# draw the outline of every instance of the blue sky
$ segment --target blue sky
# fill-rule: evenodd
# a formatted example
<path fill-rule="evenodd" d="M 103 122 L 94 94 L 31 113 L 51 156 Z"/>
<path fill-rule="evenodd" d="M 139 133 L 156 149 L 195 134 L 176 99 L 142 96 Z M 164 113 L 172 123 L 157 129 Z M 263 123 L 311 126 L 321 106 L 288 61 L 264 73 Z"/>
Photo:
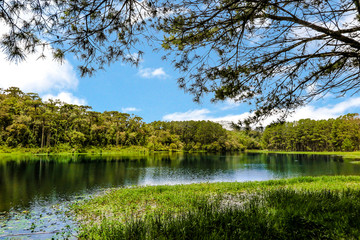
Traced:
<path fill-rule="evenodd" d="M 193 102 L 191 95 L 178 88 L 176 80 L 179 75 L 168 61 L 161 61 L 162 53 L 154 53 L 150 47 L 145 47 L 145 54 L 138 68 L 118 62 L 112 65 L 103 71 L 98 72 L 90 78 L 81 78 L 76 70 L 78 64 L 74 58 L 68 56 L 65 62 L 61 65 L 50 58 L 38 61 L 35 56 L 28 56 L 26 61 L 18 64 L 6 62 L 4 54 L 0 53 L 0 68 L 1 72 L 0 87 L 5 88 L 12 86 L 20 87 L 25 92 L 38 92 L 43 99 L 55 98 L 65 102 L 92 106 L 94 111 L 109 111 L 113 110 L 135 114 L 143 118 L 146 123 L 158 120 L 191 120 L 236 121 L 248 116 L 250 107 L 245 104 L 234 103 L 233 101 L 227 101 L 215 104 L 210 103 L 211 96 L 205 96 L 200 104 Z M 322 119 L 333 118 L 347 113 L 360 112 L 360 96 L 355 95 L 344 98 L 334 98 L 334 96 L 328 96 L 299 109 L 287 120 L 297 120 L 303 118 Z M 275 117 L 266 120 L 264 124 L 270 123 Z"/>

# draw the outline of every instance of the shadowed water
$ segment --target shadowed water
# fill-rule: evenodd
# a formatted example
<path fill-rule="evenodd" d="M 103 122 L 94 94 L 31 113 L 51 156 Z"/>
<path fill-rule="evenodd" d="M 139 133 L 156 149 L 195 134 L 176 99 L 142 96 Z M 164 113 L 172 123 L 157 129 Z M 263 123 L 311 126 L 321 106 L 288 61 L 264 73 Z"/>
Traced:
<path fill-rule="evenodd" d="M 8 157 L 0 159 L 0 218 L 9 220 L 17 217 L 26 219 L 29 210 L 32 214 L 29 219 L 34 216 L 40 221 L 47 214 L 40 214 L 47 211 L 53 216 L 57 215 L 64 219 L 65 214 L 56 214 L 58 208 L 62 209 L 63 205 L 59 204 L 96 191 L 103 188 L 136 185 L 185 184 L 199 182 L 242 181 L 267 180 L 300 176 L 335 175 L 360 175 L 360 165 L 344 161 L 341 157 L 314 155 L 268 154 L 247 153 L 241 154 L 189 154 L 172 153 L 168 154 L 155 154 L 148 156 L 133 157 L 127 156 L 101 156 L 97 155 L 63 156 L 36 156 Z M 65 221 L 61 226 L 50 230 L 46 227 L 42 229 L 32 229 L 34 225 L 22 227 L 22 231 L 16 230 L 11 232 L 45 231 L 58 232 L 70 224 Z M 9 221 L 4 225 L 4 221 L 0 222 L 0 237 L 7 233 L 4 229 L 9 226 Z"/>

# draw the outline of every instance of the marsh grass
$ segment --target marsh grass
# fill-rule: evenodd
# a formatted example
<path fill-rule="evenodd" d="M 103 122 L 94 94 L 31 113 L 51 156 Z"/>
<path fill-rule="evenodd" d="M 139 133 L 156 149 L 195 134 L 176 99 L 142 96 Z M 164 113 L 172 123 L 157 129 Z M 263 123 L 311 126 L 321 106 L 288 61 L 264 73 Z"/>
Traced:
<path fill-rule="evenodd" d="M 83 203 L 78 203 L 73 206 L 74 211 L 83 219 L 79 238 L 86 239 L 360 239 L 360 177 L 302 177 L 293 179 L 275 180 L 263 182 L 198 184 L 184 185 L 138 187 L 114 190 Z"/>
<path fill-rule="evenodd" d="M 147 218 L 137 219 L 124 223 L 105 220 L 98 226 L 85 228 L 79 238 L 88 239 L 358 239 L 360 235 L 359 229 L 360 221 L 360 194 L 359 190 L 329 191 L 325 190 L 320 192 L 298 191 L 287 189 L 264 191 L 256 197 L 253 197 L 240 208 L 218 206 L 220 201 L 209 203 L 203 200 L 198 202 L 195 210 L 186 212 L 175 217 L 170 214 L 163 215 L 159 213 Z"/>

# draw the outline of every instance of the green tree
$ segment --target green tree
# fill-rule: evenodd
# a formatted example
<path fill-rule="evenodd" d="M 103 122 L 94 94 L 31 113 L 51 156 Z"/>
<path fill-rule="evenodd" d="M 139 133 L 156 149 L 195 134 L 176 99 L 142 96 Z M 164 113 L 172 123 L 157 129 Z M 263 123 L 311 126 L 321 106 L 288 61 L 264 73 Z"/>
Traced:
<path fill-rule="evenodd" d="M 359 58 L 360 43 L 356 37 L 360 32 L 358 19 L 360 11 L 359 2 L 355 0 L 305 1 L 280 1 L 276 0 L 264 1 L 211 0 L 209 1 L 186 1 L 178 3 L 177 7 L 182 7 L 187 10 L 164 19 L 160 28 L 167 33 L 162 46 L 168 50 L 174 60 L 174 66 L 182 72 L 187 72 L 179 80 L 180 86 L 194 95 L 197 102 L 203 94 L 211 92 L 215 94 L 213 101 L 229 98 L 239 101 L 247 101 L 254 102 L 257 110 L 251 119 L 256 120 L 264 116 L 279 112 L 286 115 L 293 109 L 329 92 L 341 95 L 360 90 L 357 81 L 359 73 Z"/>
<path fill-rule="evenodd" d="M 106 0 L 93 0 L 89 1 L 79 0 L 63 1 L 41 0 L 13 0 L 0 2 L 0 21 L 7 26 L 3 29 L 8 31 L 1 37 L 0 42 L 2 48 L 10 60 L 19 61 L 24 60 L 27 54 L 37 54 L 41 57 L 46 57 L 46 45 L 51 46 L 53 58 L 62 61 L 66 54 L 71 53 L 76 55 L 83 64 L 79 68 L 82 75 L 90 74 L 97 69 L 120 59 L 125 62 L 138 63 L 142 54 L 138 49 L 137 57 L 132 53 L 137 49 L 133 47 L 139 39 L 138 34 L 144 31 L 146 18 L 156 14 L 151 5 L 151 1 L 132 1 L 122 0 L 118 1 Z"/>
<path fill-rule="evenodd" d="M 334 0 L 322 1 L 236 0 L 139 1 L 85 0 L 58 1 L 44 0 L 13 0 L 0 3 L 0 18 L 8 27 L 0 42 L 3 50 L 11 60 L 20 60 L 25 58 L 26 54 L 37 53 L 43 58 L 43 45 L 52 45 L 54 58 L 61 60 L 68 54 L 75 54 L 82 63 L 79 67 L 82 75 L 90 74 L 110 63 L 120 60 L 137 64 L 143 52 L 137 48 L 139 40 L 151 40 L 156 36 L 152 30 L 161 31 L 159 35 L 164 35 L 162 46 L 171 56 L 163 56 L 174 61 L 174 66 L 185 74 L 179 80 L 179 85 L 194 95 L 196 102 L 206 93 L 214 93 L 214 101 L 230 98 L 239 101 L 255 102 L 256 109 L 253 120 L 279 112 L 285 115 L 291 110 L 329 92 L 342 95 L 348 92 L 352 93 L 359 90 L 358 80 L 360 43 L 358 37 L 360 30 L 358 22 L 360 7 L 359 0 Z"/>
<path fill-rule="evenodd" d="M 341 116 L 336 119 L 320 120 L 317 121 L 308 119 L 303 119 L 291 123 L 275 124 L 267 126 L 262 137 L 263 146 L 268 149 L 294 151 L 351 151 L 359 149 L 360 140 L 359 136 L 360 128 L 360 119 L 357 114 L 346 114 L 348 115 Z"/>

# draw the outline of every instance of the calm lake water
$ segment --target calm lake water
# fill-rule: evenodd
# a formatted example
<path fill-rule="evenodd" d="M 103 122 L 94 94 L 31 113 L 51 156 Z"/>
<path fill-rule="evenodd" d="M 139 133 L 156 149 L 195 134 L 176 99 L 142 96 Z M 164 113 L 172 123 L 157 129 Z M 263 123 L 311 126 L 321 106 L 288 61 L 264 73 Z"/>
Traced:
<path fill-rule="evenodd" d="M 360 165 L 344 161 L 340 157 L 332 156 L 310 155 L 240 153 L 236 154 L 184 154 L 176 153 L 162 154 L 158 153 L 150 156 L 135 157 L 117 156 L 93 156 L 89 155 L 71 156 L 36 156 L 6 157 L 0 160 L 0 215 L 8 215 L 12 212 L 32 211 L 39 212 L 45 211 L 53 212 L 58 210 L 49 210 L 49 206 L 75 199 L 79 196 L 90 194 L 104 188 L 137 185 L 186 184 L 199 182 L 242 181 L 264 180 L 304 176 L 333 175 L 360 175 Z M 37 218 L 44 217 L 42 213 Z M 38 229 L 44 231 L 49 229 Z"/>
<path fill-rule="evenodd" d="M 133 185 L 186 184 L 198 182 L 245 181 L 263 180 L 285 178 L 301 176 L 336 175 L 360 175 L 360 165 L 344 162 L 341 157 L 314 155 L 258 154 L 252 153 L 231 155 L 197 154 L 155 154 L 151 156 L 136 157 L 116 156 L 40 156 L 9 158 L 0 160 L 0 212 L 7 211 L 12 208 L 27 208 L 33 201 L 63 199 L 98 189 L 110 187 L 119 187 Z"/>

